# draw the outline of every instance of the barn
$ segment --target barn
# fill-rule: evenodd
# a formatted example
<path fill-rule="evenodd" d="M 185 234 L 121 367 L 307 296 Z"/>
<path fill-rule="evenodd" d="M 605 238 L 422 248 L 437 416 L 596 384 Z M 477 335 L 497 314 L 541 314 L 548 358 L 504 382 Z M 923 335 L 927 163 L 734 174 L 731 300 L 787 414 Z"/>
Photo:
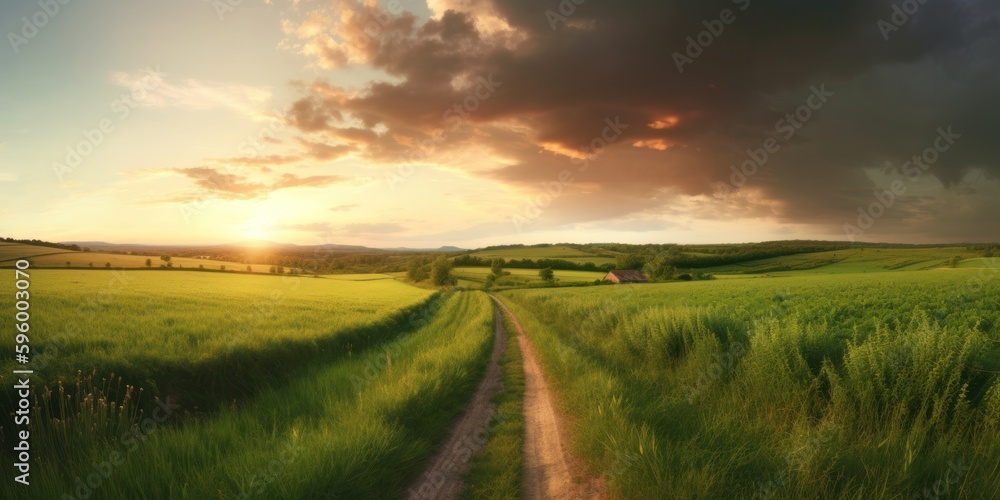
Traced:
<path fill-rule="evenodd" d="M 638 270 L 612 270 L 605 276 L 603 280 L 618 284 L 633 283 L 646 283 L 650 280 Z"/>

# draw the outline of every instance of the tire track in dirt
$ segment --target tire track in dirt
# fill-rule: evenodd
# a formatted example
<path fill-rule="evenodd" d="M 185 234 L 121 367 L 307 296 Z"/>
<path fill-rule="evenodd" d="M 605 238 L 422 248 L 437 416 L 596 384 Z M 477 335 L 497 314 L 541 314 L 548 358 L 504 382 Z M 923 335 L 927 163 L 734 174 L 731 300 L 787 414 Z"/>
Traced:
<path fill-rule="evenodd" d="M 445 500 L 458 499 L 466 487 L 463 477 L 469 470 L 471 457 L 482 450 L 488 442 L 488 430 L 497 408 L 490 400 L 502 390 L 500 361 L 506 349 L 507 340 L 500 310 L 494 306 L 495 333 L 492 354 L 484 377 L 477 388 L 470 404 L 464 415 L 454 425 L 446 442 L 429 463 L 428 467 L 407 490 L 407 498 L 414 500 Z"/>
<path fill-rule="evenodd" d="M 516 318 L 498 298 L 491 295 L 497 306 L 505 312 L 518 332 L 518 343 L 522 353 L 525 378 L 524 411 L 525 418 L 524 455 L 524 480 L 521 497 L 528 499 L 607 499 L 606 488 L 601 478 L 591 476 L 580 460 L 574 457 L 563 444 L 568 442 L 565 428 L 555 409 L 552 395 L 546 383 L 536 352 Z"/>

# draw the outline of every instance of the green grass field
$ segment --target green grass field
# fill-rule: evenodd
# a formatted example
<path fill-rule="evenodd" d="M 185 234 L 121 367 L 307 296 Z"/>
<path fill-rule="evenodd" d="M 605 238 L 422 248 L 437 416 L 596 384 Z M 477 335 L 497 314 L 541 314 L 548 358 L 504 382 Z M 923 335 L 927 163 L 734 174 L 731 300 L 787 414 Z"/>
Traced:
<path fill-rule="evenodd" d="M 572 447 L 594 471 L 601 472 L 615 498 L 881 498 L 1000 497 L 1000 261 L 953 248 L 849 251 L 789 256 L 722 269 L 717 280 L 617 286 L 541 287 L 537 269 L 511 269 L 500 296 L 518 318 L 537 351 L 562 413 L 573 416 Z M 310 277 L 152 270 L 30 269 L 34 405 L 35 493 L 52 498 L 370 498 L 400 498 L 465 407 L 486 366 L 492 346 L 493 311 L 487 295 L 477 291 L 441 291 L 407 285 L 399 273 Z M 514 329 L 508 325 L 510 345 L 503 363 L 504 387 L 486 450 L 473 458 L 465 498 L 517 498 L 522 485 L 523 375 Z M 481 289 L 490 268 L 455 268 L 460 285 Z M 590 284 L 605 273 L 554 271 L 560 285 Z M 14 400 L 7 374 L 17 367 L 9 357 L 0 362 L 4 407 Z M 0 328 L 13 332 L 14 302 L 0 303 Z M 13 280 L 0 281 L 0 295 L 14 296 Z M 12 352 L 15 339 L 0 336 L 0 349 Z M 17 496 L 8 481 L 0 489 L 3 499 Z M 7 427 L 1 434 L 5 448 L 12 438 Z"/>
<path fill-rule="evenodd" d="M 37 447 L 60 446 L 60 455 L 45 454 L 36 465 L 38 498 L 59 498 L 62 493 L 94 492 L 98 498 L 128 499 L 143 498 L 386 498 L 399 496 L 444 435 L 451 420 L 462 410 L 486 366 L 491 348 L 493 320 L 492 305 L 484 293 L 451 294 L 423 318 L 414 332 L 400 334 L 381 347 L 360 352 L 339 362 L 314 365 L 293 377 L 288 384 L 264 390 L 246 404 L 199 419 L 187 418 L 182 425 L 163 424 L 138 430 L 138 438 L 126 442 L 94 440 L 93 436 L 60 431 L 65 425 L 43 429 L 35 441 Z M 0 489 L 11 489 L 11 482 L 5 482 Z"/>
<path fill-rule="evenodd" d="M 501 293 L 535 345 L 565 411 L 576 419 L 572 445 L 595 471 L 603 471 L 613 493 L 619 498 L 914 498 L 930 491 L 948 497 L 1000 497 L 1000 340 L 1000 271 L 994 269 L 823 275 L 587 288 L 512 290 Z"/>
<path fill-rule="evenodd" d="M 858 249 L 809 253 L 757 260 L 736 264 L 706 268 L 706 272 L 718 274 L 751 274 L 791 272 L 795 275 L 803 273 L 842 274 L 894 271 L 914 271 L 948 267 L 950 260 L 956 256 L 965 259 L 981 260 L 979 254 L 962 248 L 946 248 Z"/>
<path fill-rule="evenodd" d="M 112 268 L 146 268 L 146 259 L 151 259 L 152 268 L 167 264 L 157 256 L 150 256 L 71 251 L 62 249 L 20 244 L 0 243 L 0 267 L 12 267 L 16 260 L 25 258 L 30 259 L 34 268 L 104 268 L 109 262 Z M 246 272 L 248 264 L 209 259 L 202 259 L 182 257 L 171 257 L 174 268 L 197 269 L 201 267 L 208 270 L 221 270 L 225 265 L 225 270 Z M 262 264 L 250 264 L 251 272 L 268 273 L 271 266 Z"/>
<path fill-rule="evenodd" d="M 281 381 L 288 368 L 326 359 L 335 359 L 380 342 L 395 332 L 410 328 L 411 312 L 426 302 L 433 293 L 392 280 L 349 281 L 307 277 L 238 275 L 184 271 L 164 272 L 144 270 L 111 271 L 51 270 L 30 270 L 32 349 L 38 385 L 74 380 L 78 372 L 124 376 L 124 383 L 145 389 L 147 397 L 170 395 L 190 408 L 198 407 L 202 411 L 243 399 L 271 384 Z M 0 327 L 13 332 L 14 302 L 3 303 Z M 0 349 L 13 353 L 13 334 L 0 338 Z M 15 367 L 11 357 L 3 357 L 0 369 L 7 374 Z M 13 280 L 0 283 L 1 294 L 13 296 Z"/>
<path fill-rule="evenodd" d="M 486 259 L 502 258 L 506 260 L 519 259 L 529 259 L 533 260 L 544 259 L 559 259 L 577 263 L 583 263 L 592 262 L 598 265 L 614 262 L 614 252 L 592 253 L 569 247 L 557 245 L 550 246 L 496 249 L 474 252 L 470 255 Z"/>
<path fill-rule="evenodd" d="M 599 272 L 561 270 L 555 270 L 554 275 L 558 284 L 569 284 L 592 283 L 596 280 L 601 280 L 607 273 Z M 453 269 L 453 275 L 457 278 L 464 281 L 463 285 L 477 288 L 482 286 L 488 276 L 493 271 L 489 268 L 477 267 L 461 267 Z M 504 283 L 509 283 L 513 286 L 522 286 L 539 285 L 544 282 L 539 276 L 537 269 L 524 269 L 507 268 L 503 269 L 511 275 L 504 278 Z"/>

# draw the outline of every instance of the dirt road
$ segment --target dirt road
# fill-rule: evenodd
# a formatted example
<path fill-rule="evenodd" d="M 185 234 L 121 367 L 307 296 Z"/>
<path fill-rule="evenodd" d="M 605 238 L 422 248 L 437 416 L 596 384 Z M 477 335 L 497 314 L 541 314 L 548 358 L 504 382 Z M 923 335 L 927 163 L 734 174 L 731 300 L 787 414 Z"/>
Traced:
<path fill-rule="evenodd" d="M 446 443 L 430 462 L 430 466 L 410 485 L 407 495 L 410 500 L 422 499 L 457 499 L 466 488 L 462 477 L 469 469 L 471 456 L 483 449 L 488 441 L 487 431 L 497 408 L 490 400 L 501 390 L 501 372 L 500 361 L 506 349 L 507 341 L 500 309 L 494 308 L 495 326 L 495 336 L 491 358 L 484 377 L 477 388 L 469 408 L 453 428 Z"/>
<path fill-rule="evenodd" d="M 555 409 L 552 395 L 547 385 L 535 350 L 515 317 L 497 298 L 490 296 L 508 316 L 518 331 L 518 343 L 522 353 L 525 378 L 524 412 L 525 416 L 524 457 L 524 482 L 521 497 L 528 499 L 607 499 L 606 490 L 601 479 L 590 476 L 580 461 L 571 455 L 565 445 L 568 441 L 565 434 L 565 427 Z"/>

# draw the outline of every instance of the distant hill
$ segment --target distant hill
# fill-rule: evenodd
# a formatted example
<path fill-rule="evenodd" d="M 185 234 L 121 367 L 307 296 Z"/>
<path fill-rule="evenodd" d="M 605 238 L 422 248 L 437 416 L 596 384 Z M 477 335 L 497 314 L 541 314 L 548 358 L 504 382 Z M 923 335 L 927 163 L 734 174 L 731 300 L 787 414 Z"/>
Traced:
<path fill-rule="evenodd" d="M 172 250 L 203 250 L 207 252 L 217 251 L 251 250 L 257 251 L 262 250 L 271 251 L 290 250 L 302 253 L 317 250 L 348 252 L 455 252 L 466 251 L 462 248 L 451 246 L 444 246 L 437 248 L 410 248 L 406 247 L 388 248 L 376 248 L 357 245 L 326 244 L 320 245 L 302 245 L 265 241 L 249 241 L 227 244 L 203 245 L 182 245 L 170 244 L 158 245 L 154 244 L 114 243 L 99 241 L 68 241 L 59 244 L 66 245 L 76 245 L 94 250 L 119 251 L 168 252 Z"/>

